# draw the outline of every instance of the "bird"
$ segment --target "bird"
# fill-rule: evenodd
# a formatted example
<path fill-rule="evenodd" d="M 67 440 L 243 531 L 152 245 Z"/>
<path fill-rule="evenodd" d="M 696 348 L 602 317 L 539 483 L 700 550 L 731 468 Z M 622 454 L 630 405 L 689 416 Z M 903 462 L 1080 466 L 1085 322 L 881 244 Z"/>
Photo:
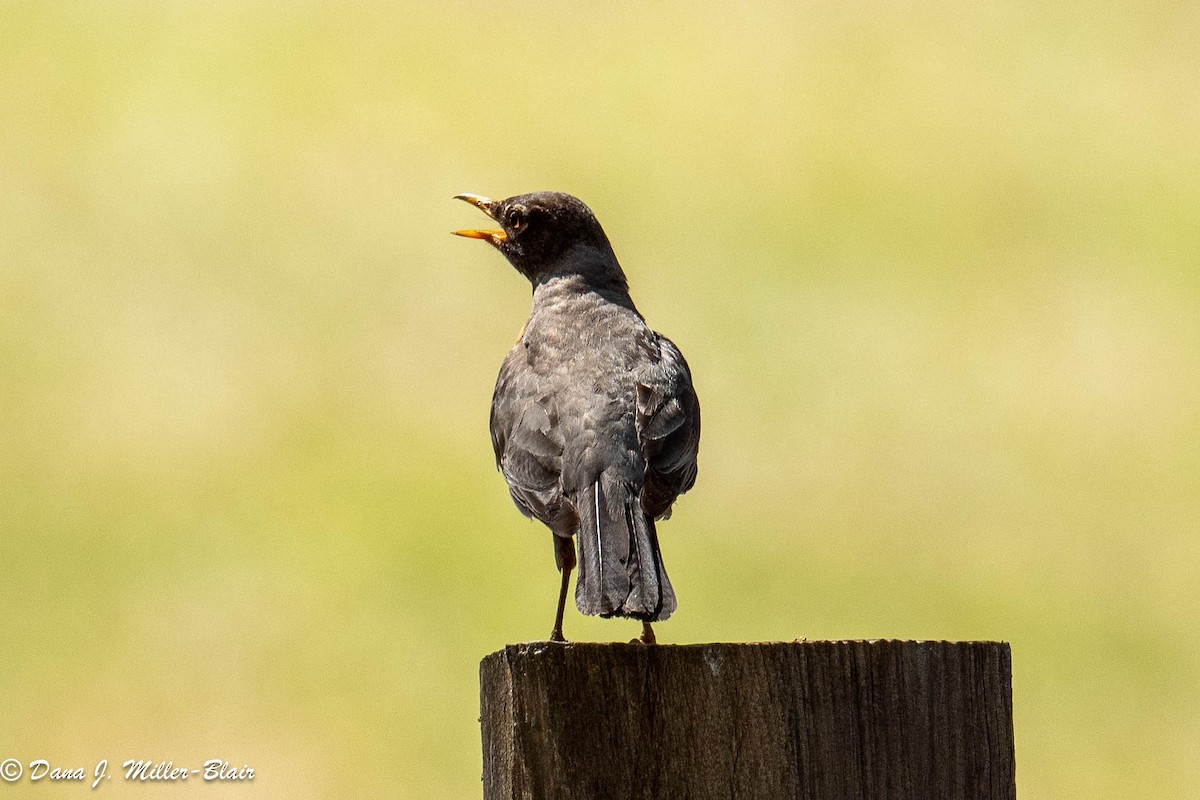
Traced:
<path fill-rule="evenodd" d="M 497 201 L 474 193 L 454 196 L 485 212 L 499 227 L 453 231 L 458 235 L 491 243 L 532 286 L 532 312 L 502 364 L 492 398 L 489 426 L 497 466 L 519 511 L 549 527 L 561 580 L 551 641 L 564 642 L 563 619 L 571 572 L 578 565 L 574 603 L 583 615 L 640 619 L 643 631 L 637 641 L 652 645 L 656 640 L 651 623 L 667 620 L 678 604 L 662 558 L 655 522 L 670 516 L 675 499 L 695 485 L 701 425 L 700 408 L 689 366 L 675 343 L 650 328 L 631 300 L 628 282 L 605 232 L 591 210 L 578 198 L 561 192 L 535 192 Z"/>

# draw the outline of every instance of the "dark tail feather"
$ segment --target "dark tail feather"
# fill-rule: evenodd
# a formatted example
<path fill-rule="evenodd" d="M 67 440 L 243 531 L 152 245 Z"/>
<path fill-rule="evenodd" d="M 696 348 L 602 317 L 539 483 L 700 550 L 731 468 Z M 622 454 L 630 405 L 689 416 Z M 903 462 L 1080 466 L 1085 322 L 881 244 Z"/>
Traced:
<path fill-rule="evenodd" d="M 652 622 L 667 619 L 676 608 L 676 599 L 663 565 L 654 524 L 642 511 L 636 490 L 627 484 L 602 477 L 597 483 L 590 486 L 573 499 L 580 521 L 577 537 L 580 557 L 576 591 L 576 605 L 583 614 L 632 617 Z"/>

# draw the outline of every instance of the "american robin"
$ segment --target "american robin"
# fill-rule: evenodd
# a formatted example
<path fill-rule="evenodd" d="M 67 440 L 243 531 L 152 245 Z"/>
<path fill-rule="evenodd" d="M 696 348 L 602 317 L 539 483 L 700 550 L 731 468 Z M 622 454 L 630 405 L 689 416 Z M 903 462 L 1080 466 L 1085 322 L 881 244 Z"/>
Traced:
<path fill-rule="evenodd" d="M 501 366 L 491 406 L 490 429 L 497 462 L 518 510 L 550 528 L 562 577 L 551 641 L 563 641 L 562 624 L 570 573 L 577 563 L 573 537 L 580 542 L 575 602 L 582 614 L 636 618 L 643 622 L 642 642 L 653 643 L 652 622 L 668 619 L 678 604 L 661 557 L 655 521 L 669 517 L 674 500 L 695 483 L 700 432 L 700 409 L 688 366 L 677 346 L 648 326 L 630 298 L 626 277 L 599 222 L 583 202 L 565 193 L 539 192 L 496 201 L 470 193 L 456 196 L 482 210 L 500 226 L 496 229 L 456 231 L 459 235 L 491 242 L 533 286 L 532 312 L 519 338 Z"/>

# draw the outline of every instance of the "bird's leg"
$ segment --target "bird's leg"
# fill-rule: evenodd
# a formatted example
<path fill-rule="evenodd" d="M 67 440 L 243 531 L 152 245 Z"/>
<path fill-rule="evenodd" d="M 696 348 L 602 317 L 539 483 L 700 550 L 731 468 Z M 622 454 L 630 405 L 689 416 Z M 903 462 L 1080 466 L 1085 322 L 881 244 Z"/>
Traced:
<path fill-rule="evenodd" d="M 562 630 L 563 619 L 569 584 L 570 571 L 576 566 L 576 557 L 573 538 L 554 535 L 556 561 L 562 575 L 555 622 L 550 638 L 551 641 L 560 642 L 566 642 Z"/>
<path fill-rule="evenodd" d="M 566 598 L 568 591 L 570 568 L 563 568 L 561 571 L 561 583 L 554 626 L 550 635 L 550 640 L 556 642 L 566 642 L 562 629 Z"/>
<path fill-rule="evenodd" d="M 650 623 L 647 621 L 643 621 L 643 631 L 639 640 L 644 644 L 656 644 L 656 638 Z"/>

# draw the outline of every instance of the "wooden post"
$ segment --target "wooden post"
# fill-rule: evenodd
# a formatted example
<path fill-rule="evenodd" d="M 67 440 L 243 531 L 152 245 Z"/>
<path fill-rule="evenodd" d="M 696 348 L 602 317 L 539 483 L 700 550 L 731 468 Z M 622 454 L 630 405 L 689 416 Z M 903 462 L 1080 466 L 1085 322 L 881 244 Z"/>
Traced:
<path fill-rule="evenodd" d="M 538 643 L 508 646 L 480 662 L 484 800 L 731 800 L 850 800 L 1012 800 L 1016 797 L 1011 695 L 1011 656 L 1008 644 L 992 642 L 825 641 L 788 643 L 673 645 Z"/>

